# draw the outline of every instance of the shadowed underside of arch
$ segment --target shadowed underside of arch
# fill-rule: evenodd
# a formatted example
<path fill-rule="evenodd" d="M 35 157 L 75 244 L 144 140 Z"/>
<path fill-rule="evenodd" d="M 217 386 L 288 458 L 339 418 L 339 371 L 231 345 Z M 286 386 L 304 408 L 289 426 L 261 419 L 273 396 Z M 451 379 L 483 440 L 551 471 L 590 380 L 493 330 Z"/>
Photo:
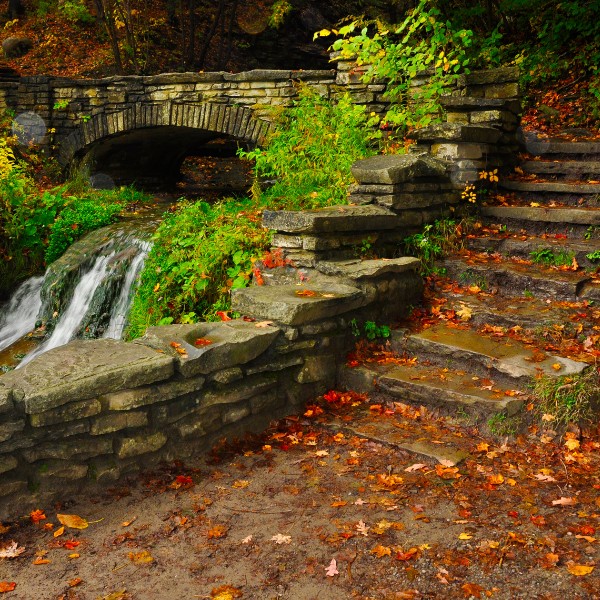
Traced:
<path fill-rule="evenodd" d="M 61 142 L 58 158 L 60 165 L 66 166 L 86 153 L 89 148 L 103 140 L 142 129 L 165 127 L 178 127 L 202 131 L 207 133 L 227 135 L 251 145 L 260 145 L 273 127 L 271 123 L 255 116 L 251 109 L 241 106 L 233 106 L 217 103 L 206 103 L 198 104 L 170 102 L 147 104 L 134 104 L 122 111 L 111 113 L 100 113 L 94 116 Z"/>

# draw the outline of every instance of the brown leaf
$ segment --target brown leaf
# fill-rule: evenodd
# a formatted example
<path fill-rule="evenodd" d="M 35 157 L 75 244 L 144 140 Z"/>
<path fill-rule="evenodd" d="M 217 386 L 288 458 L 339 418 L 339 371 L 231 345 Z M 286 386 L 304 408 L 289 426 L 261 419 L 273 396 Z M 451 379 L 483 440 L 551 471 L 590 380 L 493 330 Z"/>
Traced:
<path fill-rule="evenodd" d="M 391 548 L 382 545 L 378 545 L 373 548 L 372 548 L 370 552 L 379 558 L 381 558 L 384 556 L 391 556 Z"/>
<path fill-rule="evenodd" d="M 0 546 L 0 558 L 13 558 L 17 557 L 25 551 L 25 547 L 18 546 L 17 542 L 12 540 L 8 542 L 3 546 Z"/>
<path fill-rule="evenodd" d="M 561 497 L 560 499 L 554 500 L 552 501 L 552 505 L 557 505 L 570 506 L 575 505 L 578 503 L 577 499 L 576 499 L 572 497 Z"/>
<path fill-rule="evenodd" d="M 216 539 L 224 537 L 227 533 L 228 529 L 225 525 L 218 524 L 208 530 L 207 535 L 208 539 Z"/>
<path fill-rule="evenodd" d="M 464 593 L 466 598 L 472 597 L 477 598 L 481 598 L 481 593 L 483 589 L 480 585 L 473 583 L 465 583 L 461 588 Z"/>

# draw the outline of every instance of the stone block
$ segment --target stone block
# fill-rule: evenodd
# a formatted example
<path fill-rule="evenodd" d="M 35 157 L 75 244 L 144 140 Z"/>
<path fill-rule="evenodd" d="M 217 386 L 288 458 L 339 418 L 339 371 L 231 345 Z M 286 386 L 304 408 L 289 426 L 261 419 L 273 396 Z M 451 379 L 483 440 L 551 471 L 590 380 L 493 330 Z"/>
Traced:
<path fill-rule="evenodd" d="M 90 435 L 103 435 L 130 428 L 146 426 L 148 423 L 148 417 L 146 412 L 140 411 L 124 412 L 102 415 L 93 420 L 90 429 Z"/>
<path fill-rule="evenodd" d="M 350 286 L 330 284 L 326 286 L 312 285 L 303 290 L 294 285 L 252 287 L 248 288 L 232 290 L 232 306 L 234 310 L 261 320 L 272 320 L 293 326 L 303 325 L 314 321 L 318 321 L 348 312 L 364 305 L 364 298 L 359 289 Z"/>
<path fill-rule="evenodd" d="M 408 154 L 406 155 L 379 155 L 357 161 L 352 166 L 352 174 L 360 184 L 395 184 L 408 182 L 418 177 L 444 177 L 447 166 L 425 154 Z"/>
<path fill-rule="evenodd" d="M 18 462 L 16 458 L 12 456 L 0 456 L 0 476 L 16 468 L 18 464 Z"/>
<path fill-rule="evenodd" d="M 0 443 L 5 442 L 13 437 L 14 434 L 23 430 L 25 426 L 25 419 L 18 419 L 17 420 L 13 420 L 0 423 Z"/>
<path fill-rule="evenodd" d="M 260 360 L 261 364 L 257 364 L 246 368 L 246 373 L 248 376 L 260 373 L 278 371 L 282 370 L 303 364 L 304 360 L 301 356 L 285 356 L 276 358 L 271 357 L 266 361 Z"/>
<path fill-rule="evenodd" d="M 69 460 L 51 460 L 35 466 L 37 478 L 42 481 L 47 480 L 54 480 L 54 478 L 73 480 L 81 479 L 86 477 L 88 473 L 88 465 L 80 463 L 74 463 Z"/>
<path fill-rule="evenodd" d="M 270 411 L 279 407 L 285 404 L 285 394 L 282 389 L 281 393 L 277 388 L 264 394 L 261 394 L 255 397 L 250 400 L 250 406 L 252 414 L 257 414 Z"/>
<path fill-rule="evenodd" d="M 417 258 L 411 257 L 402 257 L 394 259 L 372 259 L 366 260 L 354 259 L 335 261 L 322 261 L 318 263 L 317 268 L 322 273 L 333 276 L 346 278 L 357 281 L 377 278 L 387 274 L 393 274 L 397 275 L 407 272 L 413 272 L 418 270 L 420 266 L 420 262 Z"/>
<path fill-rule="evenodd" d="M 302 236 L 298 236 L 284 235 L 276 232 L 272 239 L 272 243 L 273 247 L 286 248 L 302 248 L 303 240 Z M 0 407 L 1 405 L 1 399 L 0 401 Z M 1 389 L 0 392 L 1 395 Z"/>
<path fill-rule="evenodd" d="M 184 439 L 196 437 L 202 437 L 217 430 L 222 426 L 221 415 L 221 409 L 214 407 L 205 410 L 190 418 L 185 418 L 174 426 L 180 437 Z"/>
<path fill-rule="evenodd" d="M 157 451 L 165 445 L 167 441 L 167 436 L 163 433 L 159 431 L 154 433 L 147 433 L 135 436 L 122 438 L 116 441 L 115 446 L 115 451 L 119 459 L 123 459 Z"/>
<path fill-rule="evenodd" d="M 212 322 L 189 325 L 173 325 L 149 328 L 144 337 L 136 342 L 161 350 L 175 358 L 178 371 L 185 377 L 192 377 L 198 374 L 206 374 L 247 363 L 266 351 L 280 334 L 280 329 L 274 326 L 256 327 L 256 324 L 239 319 L 225 322 Z M 195 345 L 198 339 L 203 340 L 204 345 Z M 184 350 L 185 354 L 176 351 Z M 179 344 L 176 348 L 172 343 Z"/>
<path fill-rule="evenodd" d="M 73 402 L 45 412 L 33 414 L 29 416 L 30 424 L 34 427 L 43 427 L 93 416 L 101 412 L 102 406 L 100 402 L 96 399 Z"/>
<path fill-rule="evenodd" d="M 25 491 L 28 485 L 27 479 L 20 478 L 18 479 L 9 479 L 11 480 L 3 479 L 0 483 L 0 497 L 7 497 L 17 493 Z"/>
<path fill-rule="evenodd" d="M 229 408 L 223 411 L 222 416 L 222 420 L 223 424 L 227 424 L 236 422 L 246 417 L 251 414 L 250 408 L 247 403 L 243 403 L 243 404 Z"/>
<path fill-rule="evenodd" d="M 478 71 L 473 71 L 467 74 L 460 75 L 459 78 L 458 85 L 462 87 L 470 85 L 486 85 L 503 83 L 508 82 L 518 82 L 520 75 L 520 71 L 518 67 L 501 67 L 503 68 L 489 69 Z"/>
<path fill-rule="evenodd" d="M 220 371 L 213 373 L 210 377 L 210 381 L 216 383 L 220 385 L 227 385 L 239 380 L 243 378 L 244 374 L 240 367 L 233 367 L 232 368 L 224 369 Z"/>
<path fill-rule="evenodd" d="M 323 356 L 309 356 L 305 358 L 304 366 L 299 371 L 295 378 L 298 383 L 303 384 L 309 383 L 324 382 L 333 384 L 335 378 L 336 366 L 336 360 L 335 356 L 329 355 Z"/>
<path fill-rule="evenodd" d="M 13 409 L 13 391 L 11 387 L 1 382 L 0 383 L 0 414 L 7 413 Z"/>
<path fill-rule="evenodd" d="M 441 143 L 455 142 L 456 143 L 483 143 L 496 144 L 499 140 L 502 134 L 499 130 L 493 127 L 476 125 L 465 125 L 454 123 L 441 123 L 417 130 L 412 133 L 412 138 L 418 141 L 431 141 Z"/>
<path fill-rule="evenodd" d="M 133 388 L 169 378 L 174 372 L 173 358 L 141 345 L 106 339 L 96 340 L 74 340 L 66 345 L 49 351 L 22 367 L 3 376 L 3 384 L 18 390 L 18 404 L 29 414 L 42 413 L 71 402 L 84 400 L 122 389 Z"/>
<path fill-rule="evenodd" d="M 223 404 L 233 404 L 250 398 L 271 389 L 277 385 L 277 378 L 275 374 L 270 373 L 266 373 L 247 378 L 230 386 L 228 389 L 208 391 L 204 394 L 199 403 L 202 409 Z"/>
<path fill-rule="evenodd" d="M 91 462 L 88 471 L 88 476 L 94 481 L 99 484 L 113 482 L 118 480 L 121 474 L 121 470 L 114 459 L 96 459 Z"/>
<path fill-rule="evenodd" d="M 51 459 L 68 460 L 76 459 L 81 460 L 101 455 L 110 454 L 113 452 L 112 438 L 87 438 L 54 442 L 41 444 L 35 447 L 26 449 L 22 451 L 22 455 L 28 463 L 32 463 L 41 460 Z"/>
<path fill-rule="evenodd" d="M 105 410 L 126 411 L 148 405 L 171 400 L 180 396 L 196 392 L 202 389 L 205 382 L 205 378 L 200 376 L 184 380 L 174 380 L 154 386 L 141 387 L 136 389 L 119 391 L 114 393 L 101 396 L 100 399 Z"/>

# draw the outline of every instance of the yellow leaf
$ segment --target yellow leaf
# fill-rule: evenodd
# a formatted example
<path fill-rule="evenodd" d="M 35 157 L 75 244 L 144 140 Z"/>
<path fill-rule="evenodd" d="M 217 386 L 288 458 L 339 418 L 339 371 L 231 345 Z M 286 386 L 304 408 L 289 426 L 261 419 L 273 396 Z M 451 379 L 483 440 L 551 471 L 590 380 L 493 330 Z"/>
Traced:
<path fill-rule="evenodd" d="M 154 286 L 153 291 L 154 293 L 158 292 L 160 288 L 160 283 L 158 283 Z"/>
<path fill-rule="evenodd" d="M 75 559 L 80 557 L 80 554 L 78 553 L 71 553 L 73 554 L 69 554 L 68 557 L 70 559 Z"/>
<path fill-rule="evenodd" d="M 530 205 L 532 207 L 540 207 L 540 203 L 536 202 L 531 202 Z"/>
<path fill-rule="evenodd" d="M 463 540 L 468 540 L 472 539 L 473 536 L 467 533 L 462 532 L 458 537 L 458 539 Z"/>
<path fill-rule="evenodd" d="M 579 576 L 584 576 L 589 574 L 593 571 L 595 567 L 591 566 L 572 564 L 568 566 L 568 570 L 572 575 Z"/>
<path fill-rule="evenodd" d="M 53 535 L 55 538 L 61 536 L 64 532 L 66 527 L 62 526 L 53 533 Z"/>
<path fill-rule="evenodd" d="M 488 478 L 489 482 L 490 483 L 494 485 L 499 485 L 503 483 L 504 483 L 504 478 L 502 474 L 493 474 Z"/>
<path fill-rule="evenodd" d="M 145 550 L 137 553 L 129 552 L 128 555 L 129 559 L 136 564 L 143 564 L 153 562 L 154 558 L 152 556 L 148 551 Z"/>
<path fill-rule="evenodd" d="M 552 368 L 557 371 L 561 369 L 562 367 L 562 366 L 559 362 L 552 364 Z"/>
<path fill-rule="evenodd" d="M 61 524 L 67 527 L 77 529 L 84 529 L 88 527 L 88 521 L 76 515 L 57 514 L 57 518 Z"/>
<path fill-rule="evenodd" d="M 570 450 L 574 450 L 580 446 L 580 442 L 576 439 L 570 439 L 566 440 L 564 445 Z"/>

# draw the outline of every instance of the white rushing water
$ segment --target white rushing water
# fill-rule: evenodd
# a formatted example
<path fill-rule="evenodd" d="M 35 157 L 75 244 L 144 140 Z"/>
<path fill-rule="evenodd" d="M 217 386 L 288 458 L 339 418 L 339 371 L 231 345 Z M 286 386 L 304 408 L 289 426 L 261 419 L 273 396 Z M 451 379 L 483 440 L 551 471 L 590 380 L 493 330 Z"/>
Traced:
<path fill-rule="evenodd" d="M 72 299 L 67 309 L 58 322 L 50 338 L 25 357 L 18 367 L 23 366 L 39 355 L 51 349 L 64 345 L 74 337 L 89 307 L 95 292 L 108 274 L 108 263 L 114 254 L 97 257 L 90 270 L 83 274 L 74 290 Z"/>
<path fill-rule="evenodd" d="M 121 339 L 126 324 L 130 306 L 133 288 L 141 271 L 150 248 L 150 244 L 144 244 L 141 251 L 132 261 L 127 271 L 121 291 L 117 300 L 111 312 L 111 318 L 108 326 L 103 336 L 104 338 Z"/>
<path fill-rule="evenodd" d="M 41 306 L 40 292 L 44 277 L 33 277 L 23 283 L 16 291 L 11 298 L 9 302 L 0 312 L 0 350 L 3 350 L 21 338 L 29 332 L 34 329 L 37 316 Z"/>

